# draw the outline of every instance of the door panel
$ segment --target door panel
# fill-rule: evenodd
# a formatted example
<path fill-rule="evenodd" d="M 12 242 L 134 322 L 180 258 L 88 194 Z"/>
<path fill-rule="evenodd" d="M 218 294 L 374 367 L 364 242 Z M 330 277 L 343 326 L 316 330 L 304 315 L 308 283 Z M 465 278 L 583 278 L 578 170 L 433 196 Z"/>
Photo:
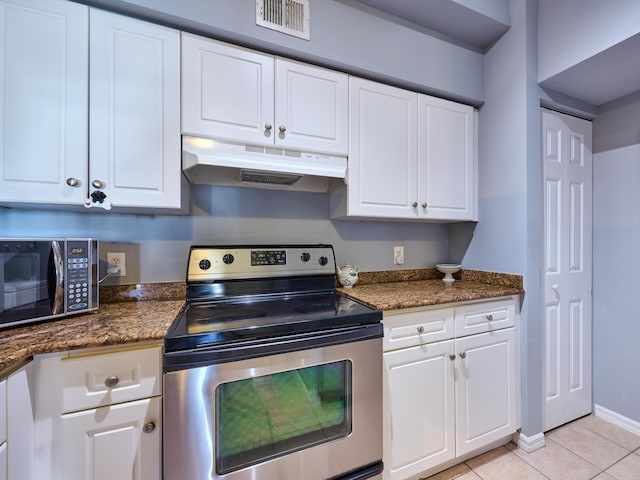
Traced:
<path fill-rule="evenodd" d="M 592 200 L 591 123 L 571 116 L 543 110 L 543 160 L 545 193 L 544 198 L 544 256 L 545 366 L 544 431 L 548 430 L 591 412 L 592 408 L 591 375 L 591 304 Z"/>

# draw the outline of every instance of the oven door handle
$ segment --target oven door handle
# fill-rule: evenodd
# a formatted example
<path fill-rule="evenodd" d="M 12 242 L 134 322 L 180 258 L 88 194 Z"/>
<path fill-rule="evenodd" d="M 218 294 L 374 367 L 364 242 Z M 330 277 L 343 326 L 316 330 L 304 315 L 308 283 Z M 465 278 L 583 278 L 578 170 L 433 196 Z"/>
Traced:
<path fill-rule="evenodd" d="M 291 335 L 266 339 L 242 342 L 233 342 L 174 351 L 164 351 L 164 373 L 173 371 L 253 358 L 335 345 L 384 337 L 382 323 L 370 324 L 340 328 L 319 332 L 308 332 L 303 334 Z"/>

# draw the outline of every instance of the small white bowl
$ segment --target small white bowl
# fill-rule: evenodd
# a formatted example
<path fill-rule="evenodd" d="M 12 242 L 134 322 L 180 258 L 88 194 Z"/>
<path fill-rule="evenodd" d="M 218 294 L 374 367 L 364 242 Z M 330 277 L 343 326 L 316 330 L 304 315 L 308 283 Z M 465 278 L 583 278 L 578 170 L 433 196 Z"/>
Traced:
<path fill-rule="evenodd" d="M 440 272 L 446 274 L 442 280 L 448 285 L 452 284 L 455 280 L 452 275 L 457 272 L 461 270 L 461 265 L 455 264 L 438 264 L 434 267 Z"/>

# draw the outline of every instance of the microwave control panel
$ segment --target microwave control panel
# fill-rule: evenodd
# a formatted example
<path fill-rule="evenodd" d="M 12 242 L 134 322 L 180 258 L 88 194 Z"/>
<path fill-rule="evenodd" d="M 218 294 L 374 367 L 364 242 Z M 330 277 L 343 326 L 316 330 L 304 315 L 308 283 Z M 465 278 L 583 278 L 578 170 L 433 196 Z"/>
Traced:
<path fill-rule="evenodd" d="M 66 295 L 67 307 L 69 311 L 86 309 L 89 304 L 91 285 L 90 269 L 91 265 L 90 257 L 92 252 L 89 247 L 89 242 L 83 241 L 67 241 L 66 262 L 66 273 L 67 283 Z"/>

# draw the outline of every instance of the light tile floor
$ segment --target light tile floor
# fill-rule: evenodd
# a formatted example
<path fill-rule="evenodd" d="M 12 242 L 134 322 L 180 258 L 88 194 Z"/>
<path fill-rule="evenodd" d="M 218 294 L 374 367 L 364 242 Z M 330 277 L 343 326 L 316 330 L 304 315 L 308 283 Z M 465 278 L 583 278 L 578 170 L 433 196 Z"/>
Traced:
<path fill-rule="evenodd" d="M 592 415 L 577 420 L 547 433 L 545 447 L 528 454 L 511 443 L 474 458 L 438 474 L 431 476 L 426 480 L 614 480 L 640 480 L 640 437 Z"/>

